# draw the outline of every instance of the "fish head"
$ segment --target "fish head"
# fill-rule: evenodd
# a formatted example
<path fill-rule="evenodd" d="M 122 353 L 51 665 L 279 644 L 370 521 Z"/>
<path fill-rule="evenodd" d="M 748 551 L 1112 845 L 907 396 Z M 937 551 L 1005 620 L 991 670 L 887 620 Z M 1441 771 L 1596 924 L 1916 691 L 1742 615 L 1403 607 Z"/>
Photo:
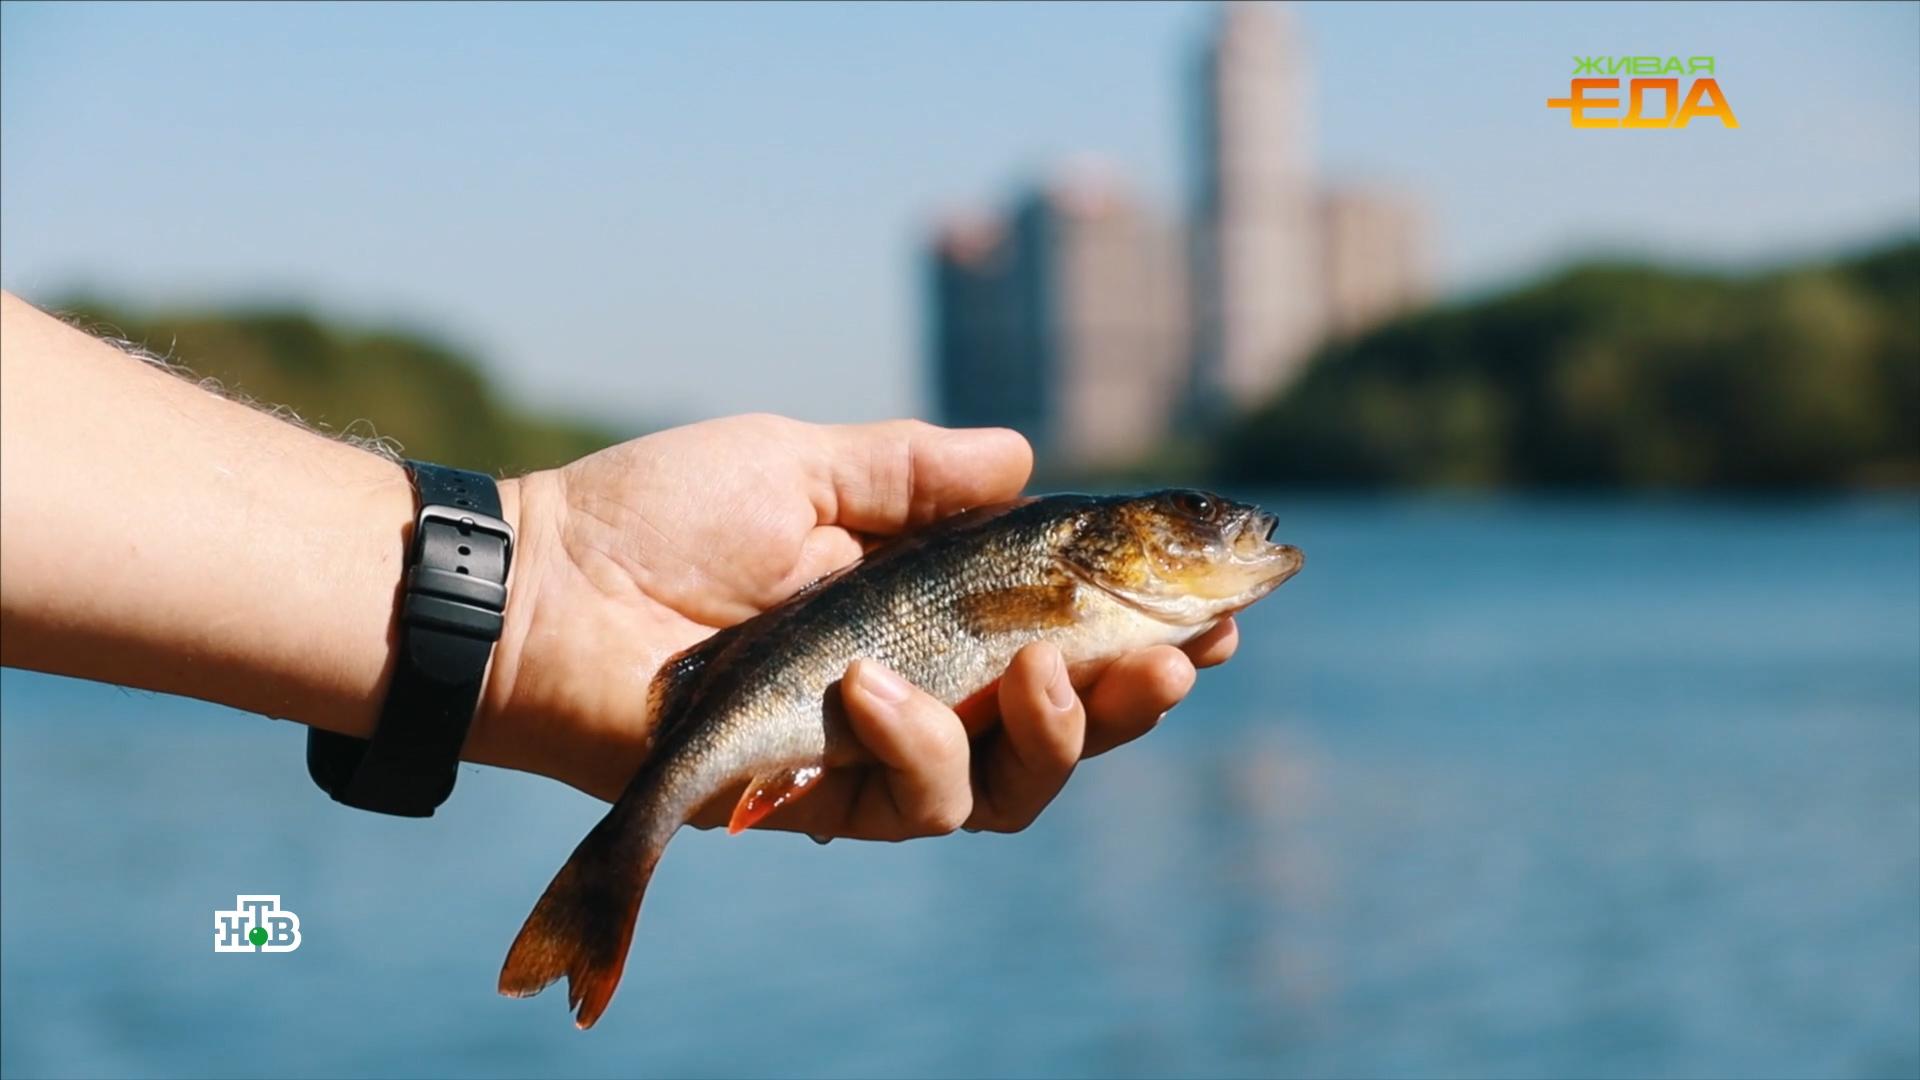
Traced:
<path fill-rule="evenodd" d="M 1218 620 L 1257 601 L 1296 573 L 1305 561 L 1300 549 L 1271 539 L 1278 519 L 1258 507 L 1198 490 L 1179 489 L 1095 500 L 1072 519 L 1060 546 L 1060 561 L 1078 577 L 1162 621 L 1178 625 L 1199 625 Z"/>

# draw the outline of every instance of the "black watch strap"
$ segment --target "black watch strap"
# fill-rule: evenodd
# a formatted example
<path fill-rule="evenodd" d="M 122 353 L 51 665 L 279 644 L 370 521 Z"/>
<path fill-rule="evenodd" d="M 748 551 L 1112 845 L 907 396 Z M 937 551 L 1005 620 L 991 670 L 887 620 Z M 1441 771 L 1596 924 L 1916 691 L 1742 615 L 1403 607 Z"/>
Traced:
<path fill-rule="evenodd" d="M 502 521 L 497 485 L 485 474 L 408 461 L 417 497 L 417 514 L 406 563 L 398 653 L 388 695 L 371 741 L 317 729 L 309 729 L 307 759 L 310 776 L 337 801 L 362 809 L 412 817 L 430 817 L 455 786 L 459 757 L 484 684 L 491 651 L 501 632 L 513 542 L 512 529 Z"/>

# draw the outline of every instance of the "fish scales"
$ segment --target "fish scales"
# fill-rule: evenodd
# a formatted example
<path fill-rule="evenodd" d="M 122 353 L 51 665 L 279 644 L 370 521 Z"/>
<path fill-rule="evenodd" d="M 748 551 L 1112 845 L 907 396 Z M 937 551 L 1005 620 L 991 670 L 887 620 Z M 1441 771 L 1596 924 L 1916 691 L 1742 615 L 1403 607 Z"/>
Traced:
<path fill-rule="evenodd" d="M 663 755 L 663 763 L 693 758 L 706 767 L 676 776 L 662 796 L 697 806 L 718 786 L 743 779 L 741 762 L 751 759 L 762 769 L 828 755 L 848 733 L 820 721 L 827 692 L 855 658 L 876 660 L 951 705 L 997 676 L 1020 648 L 1045 634 L 1045 628 L 979 630 L 960 617 L 957 602 L 962 596 L 1058 582 L 1060 576 L 1046 541 L 1046 517 L 988 530 L 994 519 L 983 515 L 965 528 L 902 544 L 868 561 L 861 576 L 843 588 L 821 590 L 780 611 L 783 616 L 717 659 L 723 667 L 704 691 L 701 704 L 716 721 L 685 732 L 688 753 Z M 728 670 L 754 674 L 729 678 Z"/>

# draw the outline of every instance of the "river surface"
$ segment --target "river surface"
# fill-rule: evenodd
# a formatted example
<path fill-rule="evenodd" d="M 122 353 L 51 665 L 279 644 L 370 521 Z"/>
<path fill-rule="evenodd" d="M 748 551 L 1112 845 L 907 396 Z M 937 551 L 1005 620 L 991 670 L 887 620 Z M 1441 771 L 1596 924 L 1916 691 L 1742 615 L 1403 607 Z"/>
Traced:
<path fill-rule="evenodd" d="M 1920 500 L 1895 499 L 1793 504 L 1403 500 L 1273 503 L 1307 569 L 1244 619 L 1244 651 L 1142 742 L 1087 764 L 1044 819 L 1028 833 L 882 845 L 684 832 L 655 877 L 622 988 L 597 1029 L 575 1032 L 561 992 L 517 1002 L 493 994 L 500 958 L 535 897 L 601 808 L 586 797 L 530 777 L 471 767 L 448 807 L 425 823 L 339 809 L 308 784 L 299 728 L 179 699 L 14 672 L 0 674 L 0 1063 L 7 1076 L 209 1075 L 1112 1076 L 1913 1076 L 1920 1073 Z M 211 915 L 243 893 L 277 893 L 301 917 L 302 948 L 280 955 L 214 954 Z"/>

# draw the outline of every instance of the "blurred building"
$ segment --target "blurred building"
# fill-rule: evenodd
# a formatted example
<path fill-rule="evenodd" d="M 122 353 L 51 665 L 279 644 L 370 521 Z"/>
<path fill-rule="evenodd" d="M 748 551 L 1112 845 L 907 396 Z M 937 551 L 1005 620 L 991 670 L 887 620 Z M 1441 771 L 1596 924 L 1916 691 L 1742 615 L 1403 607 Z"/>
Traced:
<path fill-rule="evenodd" d="M 933 250 L 931 351 L 942 422 L 956 426 L 1009 426 L 1034 438 L 1048 417 L 1042 372 L 1024 347 L 1021 329 L 1031 323 L 1031 317 L 1016 308 L 1019 291 L 1013 284 L 1014 253 L 1004 222 L 990 215 L 970 215 L 949 220 L 938 232 Z"/>
<path fill-rule="evenodd" d="M 1357 334 L 1427 299 L 1426 229 L 1416 201 L 1400 194 L 1325 186 L 1312 164 L 1310 83 L 1306 58 L 1285 12 L 1259 2 L 1225 5 L 1200 52 L 1194 187 L 1185 231 L 1160 220 L 1110 179 L 1082 171 L 1025 193 L 1005 216 L 977 215 L 947 222 L 933 243 L 932 350 L 940 416 L 948 424 L 1012 426 L 1029 436 L 1046 464 L 1079 469 L 1137 461 L 1180 419 L 1202 423 L 1257 406 L 1290 384 L 1329 337 Z"/>
<path fill-rule="evenodd" d="M 934 254 L 934 350 L 944 422 L 963 425 L 998 424 L 1021 430 L 1050 464 L 1093 468 L 1136 460 L 1168 432 L 1170 409 L 1184 389 L 1189 336 L 1181 245 L 1175 233 L 1108 179 L 1084 172 L 1059 178 L 1023 195 L 1006 220 L 960 219 L 942 229 Z"/>
<path fill-rule="evenodd" d="M 1320 199 L 1318 227 L 1324 248 L 1323 267 L 1328 337 L 1351 337 L 1430 299 L 1431 282 L 1427 256 L 1425 216 L 1415 201 L 1396 192 L 1340 189 L 1327 192 Z"/>
<path fill-rule="evenodd" d="M 1194 387 L 1203 404 L 1243 407 L 1264 398 L 1299 369 L 1323 335 L 1326 305 L 1317 187 L 1310 156 L 1305 60 L 1292 35 L 1283 32 L 1283 14 L 1263 5 L 1239 3 L 1227 5 L 1203 51 L 1199 75 L 1199 125 L 1193 212 L 1195 301 Z"/>

